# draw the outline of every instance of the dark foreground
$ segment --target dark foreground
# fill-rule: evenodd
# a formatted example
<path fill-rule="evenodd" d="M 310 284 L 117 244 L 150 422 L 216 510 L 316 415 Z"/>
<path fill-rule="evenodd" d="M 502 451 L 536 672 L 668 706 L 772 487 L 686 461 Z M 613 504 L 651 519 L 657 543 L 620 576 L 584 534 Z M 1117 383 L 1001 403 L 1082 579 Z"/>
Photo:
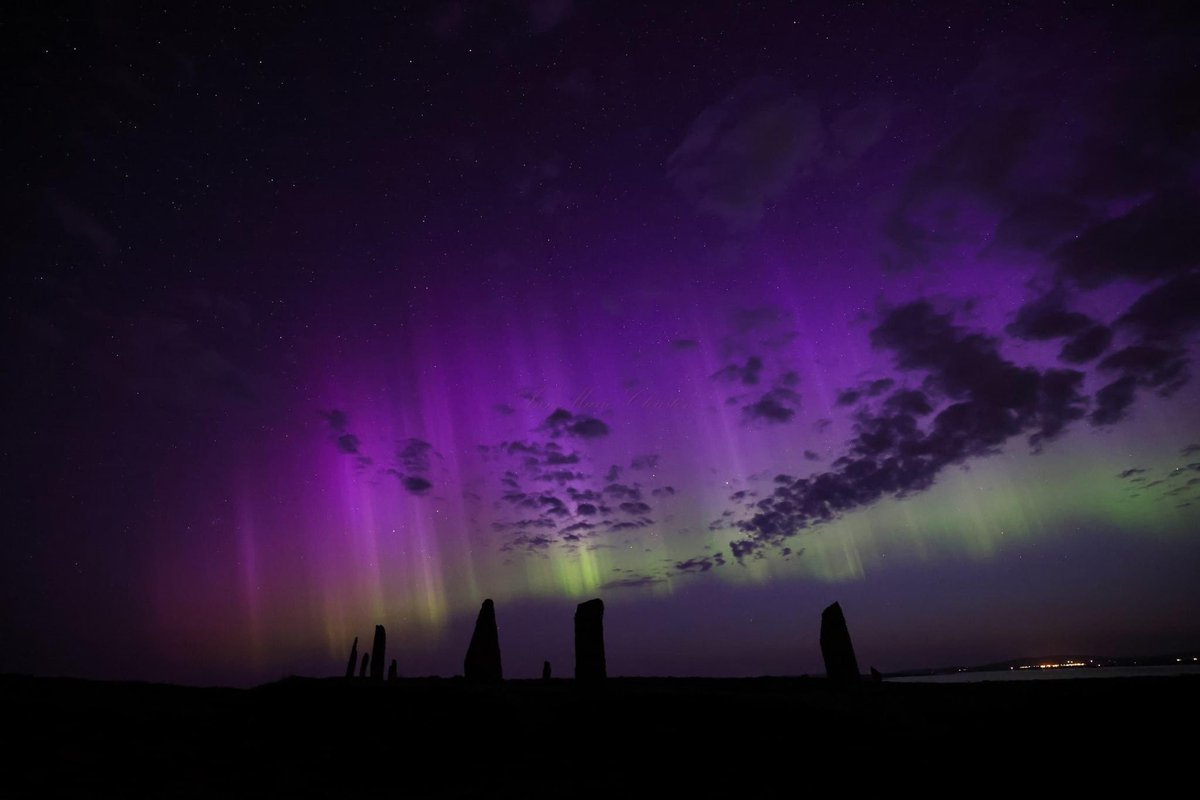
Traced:
<path fill-rule="evenodd" d="M 379 684 L 362 681 L 293 679 L 251 690 L 111 683 L 4 676 L 0 681 L 6 739 L 1 795 L 336 796 L 349 798 L 435 796 L 770 796 L 938 789 L 961 793 L 1026 792 L 1040 795 L 1051 786 L 1074 792 L 1083 787 L 1153 790 L 1193 775 L 1200 679 L 1189 677 L 935 685 L 883 683 L 840 689 L 819 679 L 611 679 L 600 689 L 586 690 L 570 681 L 508 681 L 496 687 L 471 686 L 458 679 L 411 679 Z"/>

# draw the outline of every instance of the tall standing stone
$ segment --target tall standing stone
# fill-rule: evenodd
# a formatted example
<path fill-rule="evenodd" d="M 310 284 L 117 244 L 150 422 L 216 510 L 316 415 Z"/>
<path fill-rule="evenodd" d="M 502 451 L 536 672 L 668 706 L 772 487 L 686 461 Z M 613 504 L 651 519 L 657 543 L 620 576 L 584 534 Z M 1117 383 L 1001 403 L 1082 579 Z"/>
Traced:
<path fill-rule="evenodd" d="M 603 633 L 603 618 L 604 606 L 602 600 L 597 598 L 578 605 L 574 618 L 575 634 L 575 680 L 589 681 L 606 679 L 606 666 Z"/>
<path fill-rule="evenodd" d="M 372 680 L 378 681 L 382 681 L 384 676 L 384 672 L 386 641 L 386 636 L 384 626 L 376 624 L 371 656 L 371 669 L 370 676 Z"/>
<path fill-rule="evenodd" d="M 857 662 L 844 616 L 839 604 L 835 603 L 823 610 L 820 637 L 820 644 L 825 665 L 827 678 L 832 682 L 849 683 L 858 681 L 860 676 Z"/>
<path fill-rule="evenodd" d="M 355 637 L 352 646 L 346 668 L 345 677 L 348 678 L 353 678 L 355 669 L 358 661 L 357 651 L 358 637 Z"/>
<path fill-rule="evenodd" d="M 476 622 L 474 630 L 464 662 L 464 674 L 467 680 L 485 682 L 502 681 L 501 660 L 494 606 L 492 599 L 486 599 L 483 603 Z"/>

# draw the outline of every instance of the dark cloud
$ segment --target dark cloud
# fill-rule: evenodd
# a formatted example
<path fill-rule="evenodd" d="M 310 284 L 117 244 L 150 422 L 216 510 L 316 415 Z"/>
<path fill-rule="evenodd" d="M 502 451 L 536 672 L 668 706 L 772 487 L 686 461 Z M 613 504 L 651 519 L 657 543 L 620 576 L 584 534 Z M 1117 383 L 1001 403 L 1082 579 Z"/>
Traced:
<path fill-rule="evenodd" d="M 743 408 L 743 419 L 748 422 L 754 422 L 759 421 L 770 424 L 788 423 L 796 413 L 795 407 L 799 405 L 800 397 L 797 393 L 782 387 L 778 387 L 765 393 L 755 402 Z"/>
<path fill-rule="evenodd" d="M 865 386 L 864 390 L 867 396 L 872 397 L 876 397 L 889 390 L 895 385 L 895 381 L 890 378 L 882 378 L 868 382 Z"/>
<path fill-rule="evenodd" d="M 1039 370 L 1014 364 L 1001 357 L 995 338 L 964 329 L 923 300 L 891 309 L 870 333 L 874 347 L 890 352 L 898 369 L 924 374 L 924 395 L 933 395 L 948 402 L 923 429 L 915 415 L 885 405 L 878 413 L 864 408 L 855 416 L 855 433 L 846 455 L 834 461 L 832 470 L 777 486 L 772 494 L 753 503 L 753 516 L 736 524 L 747 537 L 730 545 L 736 559 L 761 554 L 763 546 L 777 546 L 798 531 L 889 496 L 902 496 L 929 488 L 944 468 L 998 452 L 1001 446 L 1016 435 L 1027 434 L 1034 448 L 1057 436 L 1086 411 L 1080 391 L 1083 373 L 1061 369 Z"/>
<path fill-rule="evenodd" d="M 874 398 L 891 389 L 895 382 L 892 378 L 882 378 L 862 383 L 856 387 L 839 391 L 834 404 L 840 406 L 849 406 L 853 405 L 863 398 Z"/>
<path fill-rule="evenodd" d="M 1176 277 L 1145 293 L 1117 320 L 1117 324 L 1138 331 L 1144 341 L 1165 342 L 1177 342 L 1200 327 L 1200 271 Z M 1200 218 L 1195 223 L 1200 226 Z M 1200 258 L 1195 263 L 1200 264 Z"/>
<path fill-rule="evenodd" d="M 498 403 L 491 406 L 495 412 L 505 416 L 511 416 L 516 413 L 516 409 L 510 405 L 505 403 Z"/>
<path fill-rule="evenodd" d="M 749 356 L 744 365 L 730 364 L 715 373 L 712 378 L 730 382 L 739 382 L 743 385 L 749 386 L 758 385 L 763 367 L 763 360 L 757 356 Z"/>
<path fill-rule="evenodd" d="M 650 520 L 644 519 L 634 521 L 624 521 L 611 523 L 608 527 L 608 532 L 615 532 L 640 529 L 652 524 Z"/>
<path fill-rule="evenodd" d="M 431 467 L 430 457 L 434 452 L 433 446 L 429 442 L 415 438 L 408 438 L 399 444 L 397 450 L 397 461 L 405 472 L 427 472 Z"/>
<path fill-rule="evenodd" d="M 1118 379 L 1106 385 L 1096 393 L 1092 412 L 1089 419 L 1092 424 L 1099 426 L 1111 425 L 1123 419 L 1136 399 L 1136 379 L 1130 375 Z"/>
<path fill-rule="evenodd" d="M 1188 457 L 1200 453 L 1200 443 L 1194 443 L 1186 446 L 1181 449 L 1180 454 L 1185 457 Z"/>
<path fill-rule="evenodd" d="M 570 515 L 564 502 L 557 497 L 551 494 L 542 494 L 537 497 L 537 501 L 539 506 L 545 509 L 545 513 L 556 516 L 563 517 Z"/>
<path fill-rule="evenodd" d="M 607 494 L 617 498 L 622 498 L 635 501 L 639 501 L 643 498 L 640 489 L 634 485 L 633 487 L 622 484 L 613 483 L 606 486 L 602 491 Z"/>
<path fill-rule="evenodd" d="M 998 249 L 1017 248 L 1043 262 L 1055 289 L 1022 307 L 1006 330 L 1010 336 L 1033 340 L 1066 339 L 1058 356 L 1068 364 L 1084 364 L 1105 356 L 1117 332 L 1133 337 L 1125 348 L 1102 359 L 1099 370 L 1110 375 L 1093 400 L 1091 422 L 1107 426 L 1129 415 L 1141 388 L 1168 395 L 1188 381 L 1188 339 L 1200 326 L 1200 197 L 1194 179 L 1200 164 L 1195 114 L 1182 110 L 1200 107 L 1200 85 L 1192 61 L 1181 53 L 1194 51 L 1194 35 L 1174 30 L 1130 44 L 1141 55 L 1135 68 L 1115 69 L 1089 46 L 1078 47 L 1074 69 L 1085 69 L 1091 81 L 1087 93 L 1063 92 L 1067 72 L 1054 70 L 1040 52 L 1020 61 L 1022 69 L 986 69 L 959 88 L 966 122 L 911 174 L 886 225 L 893 247 L 890 264 L 911 267 L 961 247 L 983 256 Z M 1110 328 L 1073 309 L 1079 294 L 1120 281 L 1132 281 L 1149 285 Z M 1013 371 L 1013 391 L 1028 393 L 1030 376 Z M 1064 40 L 1064 48 L 1083 44 Z M 1070 133 L 1086 129 L 1086 138 Z"/>
<path fill-rule="evenodd" d="M 763 543 L 754 539 L 745 539 L 747 540 L 733 541 L 729 543 L 730 549 L 733 556 L 739 563 L 742 563 L 746 557 L 752 557 L 761 558 Z"/>
<path fill-rule="evenodd" d="M 432 487 L 432 483 L 424 477 L 412 475 L 401 477 L 401 483 L 407 491 L 413 494 L 421 494 L 428 491 Z"/>
<path fill-rule="evenodd" d="M 809 461 L 816 461 L 820 460 L 820 455 L 812 450 L 804 450 L 803 455 L 804 458 Z M 776 479 L 778 481 L 778 475 Z"/>
<path fill-rule="evenodd" d="M 1194 182 L 1197 159 L 1195 116 L 1187 110 L 1200 106 L 1200 86 L 1190 54 L 1195 50 L 1195 34 L 1189 27 L 1125 41 L 1129 58 L 1120 69 L 1108 54 L 1085 38 L 1060 37 L 1054 49 L 996 47 L 984 55 L 980 68 L 953 91 L 953 108 L 963 123 L 910 175 L 886 227 L 895 247 L 889 263 L 906 267 L 923 263 L 947 245 L 967 245 L 982 253 L 1015 248 L 1049 256 L 1060 278 L 1089 289 L 1122 277 L 1151 282 L 1196 266 L 1200 252 Z M 1078 91 L 1075 83 L 1081 74 L 1087 75 L 1087 91 Z M 1069 51 L 1071 67 L 1063 70 L 1060 59 Z"/>
<path fill-rule="evenodd" d="M 664 497 L 673 496 L 677 491 L 671 486 L 663 486 L 652 490 L 652 495 L 656 497 Z"/>
<path fill-rule="evenodd" d="M 1058 357 L 1067 363 L 1080 364 L 1085 363 L 1098 357 L 1110 346 L 1112 339 L 1111 329 L 1098 323 L 1077 334 L 1063 345 Z"/>
<path fill-rule="evenodd" d="M 318 411 L 319 415 L 328 423 L 334 444 L 340 453 L 354 457 L 356 469 L 363 472 L 374 463 L 372 459 L 361 452 L 361 442 L 359 438 L 347 430 L 349 423 L 348 415 L 342 411 L 335 409 L 330 411 Z"/>
<path fill-rule="evenodd" d="M 856 389 L 846 389 L 838 392 L 835 402 L 836 406 L 851 406 L 858 402 L 861 396 L 861 392 Z"/>
<path fill-rule="evenodd" d="M 521 549 L 531 552 L 548 549 L 554 543 L 555 539 L 543 534 L 537 534 L 521 533 L 502 545 L 500 549 L 506 552 Z"/>
<path fill-rule="evenodd" d="M 1127 479 L 1140 474 L 1148 472 L 1143 468 L 1129 468 L 1119 473 L 1117 477 L 1121 479 Z"/>
<path fill-rule="evenodd" d="M 1094 324 L 1092 319 L 1086 314 L 1066 309 L 1065 304 L 1066 292 L 1060 287 L 1025 305 L 1019 309 L 1013 321 L 1006 327 L 1006 331 L 1011 335 L 1021 339 L 1032 340 L 1043 340 L 1073 336 L 1082 332 Z"/>
<path fill-rule="evenodd" d="M 933 412 L 933 407 L 925 393 L 918 390 L 903 389 L 895 392 L 884 401 L 884 408 L 890 412 L 919 416 L 923 416 Z"/>
<path fill-rule="evenodd" d="M 1182 386 L 1188 379 L 1188 360 L 1186 352 L 1182 350 L 1146 344 L 1128 346 L 1112 353 L 1099 362 L 1098 368 L 1103 372 L 1118 372 L 1127 378 L 1131 378 L 1137 385 L 1158 390 L 1161 395 L 1167 396 Z"/>
<path fill-rule="evenodd" d="M 675 570 L 686 573 L 707 572 L 716 567 L 722 566 L 726 563 L 722 553 L 719 552 L 710 557 L 699 557 L 677 562 L 674 565 Z"/>
<path fill-rule="evenodd" d="M 1057 249 L 1052 256 L 1063 275 L 1084 288 L 1095 288 L 1117 279 L 1126 278 L 1146 282 L 1169 277 L 1200 264 L 1200 198 L 1192 191 L 1173 188 L 1164 189 L 1126 213 L 1100 222 Z M 1200 91 L 1192 101 L 1200 104 Z"/>
<path fill-rule="evenodd" d="M 649 505 L 643 502 L 633 501 L 619 503 L 619 508 L 625 513 L 633 515 L 643 515 L 649 513 L 651 509 Z"/>
<path fill-rule="evenodd" d="M 553 437 L 559 437 L 564 435 L 586 439 L 597 438 L 605 436 L 610 432 L 609 426 L 601 420 L 589 416 L 573 414 L 565 409 L 559 408 L 548 416 L 539 429 L 547 432 Z"/>
<path fill-rule="evenodd" d="M 564 485 L 569 482 L 587 479 L 587 475 L 581 472 L 563 469 L 564 470 L 554 470 L 538 474 L 534 479 L 538 481 L 549 482 L 553 482 L 560 485 Z"/>
<path fill-rule="evenodd" d="M 543 517 L 507 522 L 492 522 L 492 528 L 497 531 L 517 530 L 530 528 L 535 529 L 549 529 L 557 527 L 557 523 L 553 520 Z"/>
<path fill-rule="evenodd" d="M 578 453 L 565 453 L 556 447 L 547 446 L 544 463 L 551 466 L 570 465 L 579 463 L 580 457 Z"/>
<path fill-rule="evenodd" d="M 585 516 L 592 516 L 597 513 L 597 509 L 596 505 L 589 503 L 579 503 L 576 508 L 576 513 Z"/>
<path fill-rule="evenodd" d="M 676 339 L 671 342 L 672 347 L 681 350 L 691 350 L 699 347 L 699 341 L 694 339 Z"/>
<path fill-rule="evenodd" d="M 398 442 L 396 449 L 396 466 L 383 471 L 396 477 L 407 492 L 414 495 L 423 495 L 434 485 L 427 475 L 432 465 L 431 456 L 441 457 L 430 442 L 411 437 Z M 516 488 L 515 480 L 510 488 Z"/>
<path fill-rule="evenodd" d="M 319 411 L 318 413 L 328 424 L 333 437 L 334 444 L 341 453 L 358 456 L 362 459 L 366 458 L 360 452 L 361 439 L 348 431 L 349 419 L 347 414 L 340 410 L 335 409 L 328 411 Z"/>

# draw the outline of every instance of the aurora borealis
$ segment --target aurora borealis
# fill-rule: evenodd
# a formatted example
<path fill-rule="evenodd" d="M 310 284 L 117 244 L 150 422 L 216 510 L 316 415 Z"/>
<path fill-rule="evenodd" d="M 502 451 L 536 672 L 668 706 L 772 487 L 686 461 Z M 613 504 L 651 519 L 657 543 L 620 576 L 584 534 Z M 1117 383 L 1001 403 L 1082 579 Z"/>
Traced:
<path fill-rule="evenodd" d="M 545 657 L 567 674 L 573 605 L 603 596 L 611 675 L 746 675 L 820 672 L 816 622 L 824 605 L 841 601 L 862 663 L 892 669 L 1080 652 L 1121 655 L 1182 650 L 1200 643 L 1200 386 L 1194 378 L 1200 311 L 1200 30 L 1181 4 L 1098 12 L 1068 5 L 692 5 L 552 1 L 426 4 L 385 13 L 336 8 L 41 11 L 5 23 L 16 65 L 5 75 L 10 119 L 22 120 L 5 237 L 5 404 L 2 671 L 249 684 L 291 673 L 337 674 L 352 640 L 382 622 L 403 675 L 456 674 L 481 600 L 494 598 L 507 677 L 535 677 Z"/>

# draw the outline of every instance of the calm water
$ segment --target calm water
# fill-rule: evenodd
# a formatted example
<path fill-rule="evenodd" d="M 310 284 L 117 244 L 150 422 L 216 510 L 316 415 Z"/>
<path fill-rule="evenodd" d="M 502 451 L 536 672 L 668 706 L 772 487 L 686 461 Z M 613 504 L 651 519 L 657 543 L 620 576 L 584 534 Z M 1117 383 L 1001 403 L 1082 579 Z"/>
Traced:
<path fill-rule="evenodd" d="M 888 681 L 904 682 L 968 683 L 967 682 L 1058 679 L 1134 677 L 1190 675 L 1200 675 L 1200 664 L 1181 663 L 1173 665 L 1138 667 L 1112 667 L 1004 670 L 991 672 L 969 672 L 939 675 L 893 678 Z"/>

